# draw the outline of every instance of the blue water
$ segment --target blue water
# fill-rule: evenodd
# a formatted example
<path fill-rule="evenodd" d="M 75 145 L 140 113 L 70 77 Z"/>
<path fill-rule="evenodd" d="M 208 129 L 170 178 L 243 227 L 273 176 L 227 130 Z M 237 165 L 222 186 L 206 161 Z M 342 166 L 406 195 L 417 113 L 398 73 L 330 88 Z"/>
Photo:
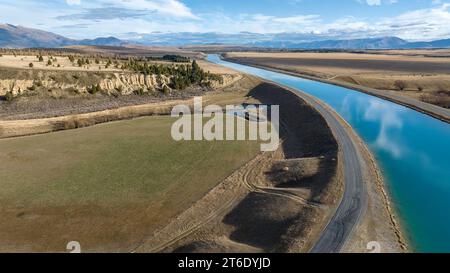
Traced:
<path fill-rule="evenodd" d="M 354 90 L 265 70 L 223 61 L 216 55 L 209 55 L 208 60 L 228 67 L 264 78 L 295 89 L 301 90 L 318 98 L 336 110 L 356 131 L 369 147 L 376 158 L 379 166 L 382 171 L 397 212 L 401 219 L 402 226 L 414 250 L 420 252 L 450 252 L 450 124 L 441 121 L 408 108 Z"/>

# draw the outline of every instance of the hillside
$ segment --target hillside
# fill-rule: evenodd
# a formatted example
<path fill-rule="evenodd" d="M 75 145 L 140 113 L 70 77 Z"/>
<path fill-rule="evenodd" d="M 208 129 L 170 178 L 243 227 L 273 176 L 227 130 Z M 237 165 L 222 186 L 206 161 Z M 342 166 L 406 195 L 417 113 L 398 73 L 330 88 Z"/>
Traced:
<path fill-rule="evenodd" d="M 69 45 L 76 41 L 52 33 L 40 30 L 11 25 L 9 24 L 0 24 L 0 47 L 13 48 L 36 47 L 59 47 Z"/>
<path fill-rule="evenodd" d="M 38 47 L 49 48 L 53 48 L 74 45 L 91 45 L 114 46 L 120 46 L 126 44 L 125 42 L 113 37 L 91 39 L 76 40 L 52 33 L 36 29 L 28 28 L 20 26 L 16 26 L 9 24 L 0 24 L 0 47 L 7 48 L 34 48 Z"/>

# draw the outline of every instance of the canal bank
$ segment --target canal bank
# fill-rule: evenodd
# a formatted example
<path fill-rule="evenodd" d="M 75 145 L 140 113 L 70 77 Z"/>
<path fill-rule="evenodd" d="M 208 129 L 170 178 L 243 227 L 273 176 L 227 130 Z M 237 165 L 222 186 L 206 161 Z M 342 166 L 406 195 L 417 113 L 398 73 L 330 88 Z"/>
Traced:
<path fill-rule="evenodd" d="M 244 62 L 235 58 L 228 58 L 222 57 L 223 60 L 230 62 L 262 69 L 293 76 L 338 86 L 358 91 L 384 99 L 404 106 L 428 115 L 445 122 L 450 123 L 450 110 L 448 109 L 403 96 L 396 95 L 391 92 L 379 90 L 368 87 L 350 83 L 346 83 L 330 79 L 326 79 L 284 70 L 272 67 L 268 67 L 256 64 Z"/>
<path fill-rule="evenodd" d="M 450 252 L 450 213 L 448 209 L 450 205 L 450 168 L 449 160 L 446 155 L 450 154 L 450 126 L 446 123 L 403 106 L 350 89 L 247 66 L 222 61 L 218 56 L 209 55 L 208 59 L 213 62 L 264 78 L 294 89 L 301 90 L 325 102 L 347 121 L 363 140 L 374 155 L 380 167 L 393 203 L 405 229 L 407 238 L 411 242 L 413 250 L 423 252 Z"/>

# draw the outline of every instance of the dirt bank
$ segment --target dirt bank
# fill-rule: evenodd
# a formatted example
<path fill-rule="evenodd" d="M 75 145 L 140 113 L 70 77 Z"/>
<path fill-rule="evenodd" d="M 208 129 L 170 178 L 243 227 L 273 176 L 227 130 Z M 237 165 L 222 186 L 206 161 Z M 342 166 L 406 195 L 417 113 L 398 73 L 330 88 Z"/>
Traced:
<path fill-rule="evenodd" d="M 206 100 L 211 100 L 221 104 L 222 99 L 226 103 L 242 100 L 242 94 L 260 82 L 253 77 L 238 75 L 239 79 L 214 90 L 206 92 L 198 90 L 186 90 L 182 95 L 178 96 L 156 98 L 148 96 L 131 95 L 118 97 L 100 96 L 88 99 L 79 98 L 67 99 L 46 99 L 43 103 L 39 100 L 23 101 L 19 100 L 12 103 L 0 102 L 0 138 L 13 137 L 46 133 L 55 131 L 85 127 L 106 122 L 133 118 L 143 116 L 170 114 L 171 109 L 178 104 L 192 104 L 192 96 L 204 96 Z"/>
<path fill-rule="evenodd" d="M 193 104 L 193 100 L 174 100 L 141 105 L 123 107 L 96 112 L 41 119 L 19 120 L 0 120 L 0 138 L 7 138 L 30 135 L 47 133 L 57 131 L 81 128 L 107 122 L 134 118 L 143 116 L 160 115 L 167 115 L 175 105 L 184 104 Z"/>

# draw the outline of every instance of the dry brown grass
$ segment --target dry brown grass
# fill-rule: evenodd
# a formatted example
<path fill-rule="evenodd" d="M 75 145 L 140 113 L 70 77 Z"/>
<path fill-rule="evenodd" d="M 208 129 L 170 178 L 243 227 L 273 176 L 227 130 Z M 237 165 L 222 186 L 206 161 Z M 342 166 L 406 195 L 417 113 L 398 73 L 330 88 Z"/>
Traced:
<path fill-rule="evenodd" d="M 431 92 L 426 94 L 422 94 L 420 95 L 420 99 L 421 101 L 440 106 L 444 108 L 449 108 L 450 110 L 450 91 L 437 91 L 435 92 Z"/>
<path fill-rule="evenodd" d="M 93 71 L 116 72 L 120 72 L 122 69 L 115 68 L 113 65 L 108 68 L 105 67 L 107 60 L 102 59 L 100 64 L 95 64 L 94 59 L 90 59 L 93 63 L 79 67 L 76 62 L 72 64 L 67 57 L 56 57 L 57 61 L 52 63 L 52 65 L 47 65 L 47 63 L 49 56 L 43 56 L 45 61 L 39 62 L 36 56 L 31 56 L 19 55 L 15 56 L 11 55 L 5 55 L 0 58 L 0 67 L 20 69 L 37 70 L 66 71 Z M 31 63 L 34 65 L 31 69 L 29 65 Z"/>
<path fill-rule="evenodd" d="M 66 48 L 82 54 L 100 54 L 109 56 L 134 57 L 160 57 L 166 55 L 178 55 L 185 56 L 191 58 L 202 58 L 203 54 L 197 52 L 193 52 L 189 50 L 184 50 L 174 47 L 143 46 L 135 45 L 131 45 L 122 47 L 112 46 L 70 46 Z"/>
<path fill-rule="evenodd" d="M 380 52 L 376 54 L 342 53 L 309 53 L 305 52 L 299 53 L 272 53 L 250 52 L 239 52 L 227 53 L 227 58 L 252 65 L 259 65 L 302 75 L 343 83 L 349 83 L 380 90 L 397 91 L 397 95 L 418 99 L 425 98 L 425 101 L 446 108 L 448 96 L 440 91 L 450 91 L 450 58 L 444 57 L 432 57 L 418 54 L 425 52 L 403 53 L 388 51 L 392 54 Z M 437 97 L 436 92 L 441 92 Z"/>
<path fill-rule="evenodd" d="M 38 252 L 47 251 L 65 252 L 67 242 L 75 240 L 81 242 L 83 252 L 130 252 L 146 238 L 188 208 L 233 171 L 255 156 L 259 148 L 259 143 L 244 141 L 209 142 L 205 141 L 175 142 L 170 136 L 170 128 L 174 120 L 169 117 L 146 117 L 137 119 L 109 123 L 86 128 L 25 137 L 0 140 L 0 187 L 0 217 L 0 252 Z M 174 101 L 157 104 L 137 106 L 96 113 L 57 118 L 52 121 L 11 121 L 9 134 L 15 131 L 34 133 L 57 129 L 72 129 L 119 118 L 127 118 L 146 113 L 167 113 Z M 237 103 L 247 101 L 246 94 L 240 91 L 210 94 L 205 104 L 232 101 Z M 0 134 L 5 134 L 4 127 L 0 127 Z M 176 103 L 188 104 L 187 100 Z"/>
<path fill-rule="evenodd" d="M 63 101 L 62 105 L 52 104 L 34 109 L 31 107 L 35 104 L 27 103 L 20 108 L 26 108 L 24 113 L 19 109 L 16 115 L 9 114 L 7 109 L 0 109 L 0 118 L 3 112 L 10 117 L 0 121 L 0 138 L 4 138 L 45 133 L 56 131 L 86 127 L 105 122 L 120 120 L 152 115 L 165 115 L 169 114 L 173 106 L 180 104 L 192 105 L 192 97 L 196 93 L 192 93 L 184 99 L 161 100 L 157 100 L 147 97 L 150 103 L 145 103 L 145 100 L 141 96 L 133 97 L 124 97 L 120 100 L 116 98 L 111 98 L 107 101 L 97 100 L 88 101 L 81 99 L 76 100 L 71 104 Z M 231 104 L 254 103 L 255 100 L 247 96 L 248 91 L 260 83 L 259 79 L 247 76 L 242 79 L 215 91 L 204 94 L 200 93 L 197 95 L 204 95 L 203 97 L 205 104 L 217 104 L 223 106 Z M 43 119 L 32 111 L 42 111 Z M 75 114 L 68 114 L 73 107 Z M 58 102 L 61 100 L 55 100 L 52 102 Z M 44 117 L 51 114 L 51 117 Z"/>
<path fill-rule="evenodd" d="M 173 140 L 170 135 L 170 129 L 174 119 L 167 117 L 148 117 L 129 121 L 123 121 L 80 129 L 28 137 L 0 140 L 0 187 L 0 252 L 66 252 L 66 244 L 70 241 L 80 241 L 83 252 L 129 252 L 146 237 L 165 225 L 174 217 L 189 207 L 234 170 L 253 157 L 260 148 L 257 142 L 230 141 L 224 142 L 193 141 L 180 143 Z"/>
<path fill-rule="evenodd" d="M 450 57 L 450 50 L 448 49 L 413 49 L 409 50 L 371 50 L 370 53 L 374 54 L 393 55 L 414 56 L 435 57 Z"/>
<path fill-rule="evenodd" d="M 158 115 L 167 115 L 175 105 L 182 104 L 192 105 L 194 100 L 190 99 L 188 100 L 175 100 L 142 105 L 130 106 L 96 112 L 49 118 L 39 119 L 22 120 L 0 121 L 0 138 L 7 138 L 28 135 L 39 134 L 62 130 L 73 129 L 91 126 L 96 124 L 125 119 L 130 119 L 143 116 Z"/>

